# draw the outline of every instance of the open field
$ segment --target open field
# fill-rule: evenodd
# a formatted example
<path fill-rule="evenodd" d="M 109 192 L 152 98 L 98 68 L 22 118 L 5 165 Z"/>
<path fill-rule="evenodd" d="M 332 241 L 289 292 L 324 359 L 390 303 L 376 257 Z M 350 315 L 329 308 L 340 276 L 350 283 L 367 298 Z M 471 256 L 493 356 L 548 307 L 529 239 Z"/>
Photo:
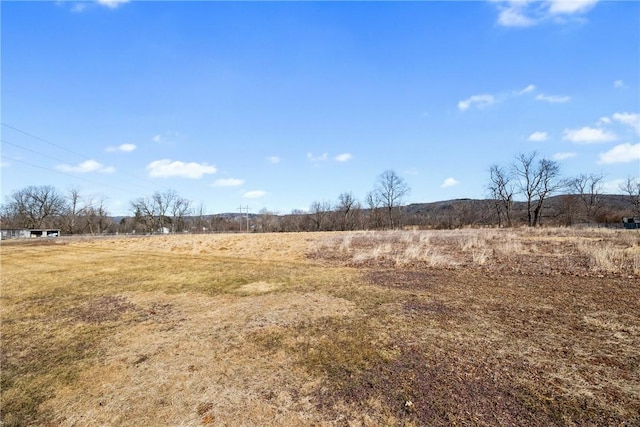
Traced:
<path fill-rule="evenodd" d="M 476 230 L 226 235 L 188 235 L 1 242 L 1 405 L 3 426 L 135 426 L 406 425 L 640 425 L 640 233 L 628 230 L 519 229 L 515 230 Z"/>

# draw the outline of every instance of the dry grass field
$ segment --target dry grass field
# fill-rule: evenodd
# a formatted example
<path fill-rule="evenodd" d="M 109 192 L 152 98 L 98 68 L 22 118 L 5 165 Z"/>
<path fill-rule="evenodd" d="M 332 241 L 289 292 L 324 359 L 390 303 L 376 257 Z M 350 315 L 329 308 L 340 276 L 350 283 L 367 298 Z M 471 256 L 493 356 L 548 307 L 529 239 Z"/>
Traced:
<path fill-rule="evenodd" d="M 1 250 L 1 405 L 3 426 L 259 426 L 292 425 L 337 426 L 540 425 L 640 425 L 640 233 L 628 230 L 519 229 L 515 230 L 478 230 L 124 237 L 77 240 L 2 241 Z"/>

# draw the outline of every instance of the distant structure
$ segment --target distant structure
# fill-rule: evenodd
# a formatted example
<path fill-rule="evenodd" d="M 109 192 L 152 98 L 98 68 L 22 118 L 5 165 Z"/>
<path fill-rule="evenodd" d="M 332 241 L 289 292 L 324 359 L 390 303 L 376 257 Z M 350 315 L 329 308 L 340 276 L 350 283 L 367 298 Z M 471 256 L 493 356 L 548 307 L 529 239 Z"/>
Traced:
<path fill-rule="evenodd" d="M 640 217 L 623 217 L 622 221 L 625 229 L 640 229 Z"/>
<path fill-rule="evenodd" d="M 0 236 L 2 240 L 9 239 L 27 239 L 31 238 L 52 237 L 60 237 L 60 229 L 46 228 L 48 229 L 4 229 L 0 230 Z"/>

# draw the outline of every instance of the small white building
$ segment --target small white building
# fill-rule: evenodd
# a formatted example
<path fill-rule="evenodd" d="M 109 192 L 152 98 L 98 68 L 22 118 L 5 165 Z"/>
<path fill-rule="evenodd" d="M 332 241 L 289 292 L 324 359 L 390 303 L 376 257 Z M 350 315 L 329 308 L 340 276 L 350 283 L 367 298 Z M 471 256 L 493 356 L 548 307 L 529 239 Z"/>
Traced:
<path fill-rule="evenodd" d="M 46 228 L 48 229 L 4 229 L 0 230 L 0 237 L 2 240 L 9 239 L 24 239 L 46 237 L 59 237 L 61 233 L 59 229 Z"/>

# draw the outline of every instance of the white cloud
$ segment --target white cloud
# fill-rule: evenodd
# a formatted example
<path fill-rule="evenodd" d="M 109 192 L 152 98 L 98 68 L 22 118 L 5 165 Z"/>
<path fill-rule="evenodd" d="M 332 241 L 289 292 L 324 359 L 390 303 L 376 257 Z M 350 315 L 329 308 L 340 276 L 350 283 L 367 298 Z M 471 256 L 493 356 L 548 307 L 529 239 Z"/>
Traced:
<path fill-rule="evenodd" d="M 617 137 L 616 135 L 599 128 L 583 127 L 583 128 L 574 130 L 566 129 L 564 131 L 564 135 L 563 140 L 567 140 L 576 143 L 596 143 L 616 141 Z"/>
<path fill-rule="evenodd" d="M 615 80 L 613 84 L 614 88 L 623 88 L 624 86 L 624 84 L 622 80 Z"/>
<path fill-rule="evenodd" d="M 617 145 L 607 152 L 600 154 L 598 163 L 602 164 L 625 163 L 636 161 L 640 161 L 640 143 L 638 143 L 633 145 L 629 143 Z"/>
<path fill-rule="evenodd" d="M 499 14 L 498 19 L 498 23 L 503 26 L 508 27 L 529 27 L 537 24 L 537 20 L 531 18 L 526 16 L 523 12 L 523 8 L 516 5 L 518 4 L 511 4 L 511 5 L 502 9 Z"/>
<path fill-rule="evenodd" d="M 460 111 L 465 111 L 471 107 L 472 105 L 476 105 L 477 108 L 484 108 L 489 106 L 495 102 L 494 96 L 489 94 L 484 94 L 480 95 L 474 95 L 464 100 L 458 102 L 458 107 Z"/>
<path fill-rule="evenodd" d="M 244 198 L 255 199 L 263 197 L 267 194 L 265 191 L 259 190 L 254 190 L 246 192 L 243 196 Z"/>
<path fill-rule="evenodd" d="M 310 161 L 314 162 L 318 162 L 325 161 L 328 159 L 328 153 L 326 153 L 326 152 L 319 156 L 314 156 L 311 152 L 307 153 L 307 157 Z"/>
<path fill-rule="evenodd" d="M 129 0 L 97 0 L 97 1 L 100 5 L 105 6 L 109 8 L 114 9 L 125 3 L 129 3 Z"/>
<path fill-rule="evenodd" d="M 219 179 L 215 181 L 211 184 L 211 186 L 216 187 L 231 187 L 243 185 L 244 181 L 243 179 L 228 178 L 224 178 L 226 179 Z"/>
<path fill-rule="evenodd" d="M 270 163 L 275 164 L 279 163 L 281 159 L 277 156 L 271 156 L 267 158 L 267 159 Z"/>
<path fill-rule="evenodd" d="M 11 163 L 7 161 L 3 160 L 0 160 L 0 167 L 3 168 L 11 166 Z"/>
<path fill-rule="evenodd" d="M 539 142 L 545 141 L 549 138 L 546 132 L 537 131 L 533 133 L 528 137 L 528 141 Z"/>
<path fill-rule="evenodd" d="M 535 99 L 539 101 L 543 101 L 551 103 L 564 103 L 570 101 L 571 97 L 567 96 L 552 95 L 538 94 Z"/>
<path fill-rule="evenodd" d="M 573 14 L 584 13 L 588 11 L 595 6 L 595 4 L 600 0 L 549 0 L 549 8 L 548 10 L 551 15 L 566 14 Z"/>
<path fill-rule="evenodd" d="M 623 124 L 635 128 L 636 132 L 640 134 L 640 114 L 636 113 L 628 113 L 617 113 L 613 114 L 612 118 L 617 121 Z"/>
<path fill-rule="evenodd" d="M 162 159 L 150 163 L 146 168 L 149 172 L 149 177 L 179 177 L 193 179 L 200 179 L 206 174 L 213 174 L 217 172 L 216 166 L 200 163 L 193 162 L 187 163 L 180 161 L 174 161 L 167 159 Z"/>
<path fill-rule="evenodd" d="M 63 164 L 55 167 L 62 172 L 77 173 L 84 173 L 95 172 L 107 174 L 116 172 L 114 166 L 106 166 L 94 160 L 89 160 L 82 162 L 75 166 Z"/>
<path fill-rule="evenodd" d="M 137 148 L 135 144 L 122 144 L 116 147 L 111 146 L 107 147 L 106 151 L 109 152 L 114 152 L 118 151 L 127 152 L 131 152 L 135 150 Z"/>
<path fill-rule="evenodd" d="M 579 20 L 584 20 L 580 16 L 592 9 L 599 0 L 547 0 L 542 2 L 527 0 L 492 0 L 497 6 L 499 12 L 497 23 L 502 26 L 509 27 L 517 27 L 524 28 L 534 26 L 546 21 L 551 21 L 558 24 L 563 24 L 571 22 L 571 18 Z"/>
<path fill-rule="evenodd" d="M 452 177 L 448 177 L 450 178 L 445 179 L 441 186 L 441 188 L 446 188 L 454 186 L 460 183 L 455 179 Z"/>
<path fill-rule="evenodd" d="M 532 92 L 536 89 L 536 86 L 532 84 L 529 85 L 521 90 L 516 92 L 516 95 L 521 95 Z"/>
<path fill-rule="evenodd" d="M 349 153 L 342 153 L 344 154 L 340 154 L 335 157 L 335 160 L 339 162 L 346 162 L 352 159 L 352 155 Z"/>
<path fill-rule="evenodd" d="M 162 139 L 161 135 L 157 134 L 159 135 L 155 135 L 152 139 L 154 142 L 159 143 Z"/>
<path fill-rule="evenodd" d="M 576 157 L 577 154 L 574 152 L 557 152 L 559 153 L 555 153 L 552 157 L 552 160 L 559 161 L 565 160 L 571 158 Z"/>
<path fill-rule="evenodd" d="M 603 116 L 605 117 L 601 117 L 598 121 L 598 123 L 606 124 L 610 124 L 611 123 L 611 119 L 609 117 Z"/>

